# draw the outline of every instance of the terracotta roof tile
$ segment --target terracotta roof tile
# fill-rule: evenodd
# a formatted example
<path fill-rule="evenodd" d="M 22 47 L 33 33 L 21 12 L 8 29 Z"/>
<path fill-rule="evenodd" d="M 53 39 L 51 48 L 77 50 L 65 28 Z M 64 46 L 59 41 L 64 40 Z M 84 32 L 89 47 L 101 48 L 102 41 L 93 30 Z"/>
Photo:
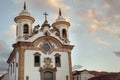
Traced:
<path fill-rule="evenodd" d="M 106 74 L 94 77 L 88 80 L 120 80 L 120 73 L 108 73 Z"/>

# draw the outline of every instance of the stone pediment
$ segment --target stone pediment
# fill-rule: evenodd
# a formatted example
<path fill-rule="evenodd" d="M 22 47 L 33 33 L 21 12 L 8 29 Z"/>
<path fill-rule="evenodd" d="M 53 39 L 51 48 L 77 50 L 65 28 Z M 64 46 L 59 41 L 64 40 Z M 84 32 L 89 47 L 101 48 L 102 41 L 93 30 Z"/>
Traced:
<path fill-rule="evenodd" d="M 54 45 L 56 47 L 62 47 L 62 43 L 60 41 L 53 37 L 49 36 L 43 36 L 38 38 L 33 42 L 35 47 L 36 45 L 38 48 L 39 44 L 45 44 L 49 46 L 49 47 Z"/>

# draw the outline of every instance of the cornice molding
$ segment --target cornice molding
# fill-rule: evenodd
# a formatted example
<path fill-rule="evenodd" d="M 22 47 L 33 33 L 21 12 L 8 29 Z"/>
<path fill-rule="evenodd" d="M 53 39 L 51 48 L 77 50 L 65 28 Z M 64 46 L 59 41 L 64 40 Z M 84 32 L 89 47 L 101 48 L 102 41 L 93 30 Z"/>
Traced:
<path fill-rule="evenodd" d="M 70 24 L 70 23 L 66 21 L 59 21 L 52 24 L 53 27 L 57 27 L 55 26 L 58 25 L 64 24 L 68 26 L 69 28 Z"/>
<path fill-rule="evenodd" d="M 33 17 L 29 16 L 21 15 L 23 16 L 18 16 L 14 18 L 15 23 L 16 22 L 20 19 L 27 19 L 32 21 L 33 24 L 35 20 Z"/>

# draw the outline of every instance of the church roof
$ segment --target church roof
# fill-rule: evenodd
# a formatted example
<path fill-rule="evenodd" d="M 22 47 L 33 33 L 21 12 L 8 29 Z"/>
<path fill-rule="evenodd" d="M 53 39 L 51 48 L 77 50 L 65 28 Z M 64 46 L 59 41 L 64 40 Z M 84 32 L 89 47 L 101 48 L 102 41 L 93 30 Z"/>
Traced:
<path fill-rule="evenodd" d="M 107 74 L 107 72 L 103 72 L 93 71 L 89 71 L 85 69 L 86 70 L 77 71 L 73 72 L 72 76 L 73 74 L 73 76 L 77 75 L 81 75 L 82 72 L 87 71 L 87 72 L 96 76 L 103 75 L 103 74 Z"/>
<path fill-rule="evenodd" d="M 47 26 L 50 28 L 50 23 L 49 25 L 47 20 L 46 19 L 42 25 L 42 27 Z"/>
<path fill-rule="evenodd" d="M 107 74 L 98 76 L 88 79 L 91 80 L 120 80 L 120 73 L 109 73 Z"/>

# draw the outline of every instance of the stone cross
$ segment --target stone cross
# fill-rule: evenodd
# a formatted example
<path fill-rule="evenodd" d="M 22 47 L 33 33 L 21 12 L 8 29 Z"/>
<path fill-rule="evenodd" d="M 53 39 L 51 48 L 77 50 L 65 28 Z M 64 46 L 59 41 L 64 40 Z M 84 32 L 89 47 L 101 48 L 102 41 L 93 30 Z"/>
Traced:
<path fill-rule="evenodd" d="M 42 15 L 45 15 L 45 20 L 47 20 L 47 16 L 48 14 L 46 12 Z"/>

